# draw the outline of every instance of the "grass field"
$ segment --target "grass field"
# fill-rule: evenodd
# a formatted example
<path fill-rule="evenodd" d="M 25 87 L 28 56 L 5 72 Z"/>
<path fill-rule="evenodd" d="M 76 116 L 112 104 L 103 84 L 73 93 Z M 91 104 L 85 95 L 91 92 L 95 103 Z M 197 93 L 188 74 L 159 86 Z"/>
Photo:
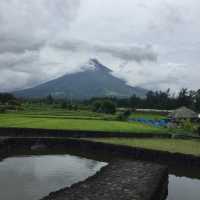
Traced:
<path fill-rule="evenodd" d="M 86 130 L 97 131 L 120 132 L 125 132 L 148 133 L 166 133 L 168 129 L 155 127 L 136 122 L 125 122 L 116 120 L 117 114 L 114 115 L 101 113 L 92 112 L 92 111 L 86 108 L 80 108 L 77 110 L 69 110 L 60 108 L 58 105 L 36 104 L 37 103 L 29 104 L 23 104 L 23 110 L 16 111 L 9 111 L 6 113 L 0 115 L 0 127 L 10 127 L 33 128 L 58 129 L 75 130 Z"/>
<path fill-rule="evenodd" d="M 10 113 L 8 114 L 0 114 L 0 127 L 11 127 L 34 128 L 38 128 L 55 129 L 78 130 L 104 131 L 113 132 L 124 132 L 147 133 L 164 133 L 168 130 L 164 128 L 159 128 L 139 123 L 135 122 L 126 122 L 107 120 L 98 120 L 94 118 L 93 120 L 89 119 L 71 119 L 65 116 L 58 116 L 50 115 L 50 114 L 46 116 L 42 115 L 36 115 L 14 114 Z"/>
<path fill-rule="evenodd" d="M 160 114 L 154 113 L 156 114 L 146 113 L 132 113 L 130 117 L 131 118 L 140 118 L 149 119 L 156 120 L 165 119 L 168 117 Z"/>
<path fill-rule="evenodd" d="M 163 151 L 167 151 L 173 153 L 178 153 L 189 154 L 193 155 L 200 156 L 200 141 L 198 140 L 192 140 L 172 139 L 136 139 L 118 138 L 104 138 L 100 139 L 89 139 L 91 140 L 95 140 L 95 141 L 108 143 L 117 144 L 135 147 L 139 147 L 149 149 L 159 150 Z"/>
<path fill-rule="evenodd" d="M 109 119 L 111 120 L 115 118 L 115 115 L 106 114 L 102 113 L 96 113 L 86 109 L 73 110 L 69 110 L 60 108 L 55 105 L 37 104 L 31 104 L 25 105 L 27 104 L 23 105 L 23 110 L 11 114 L 16 114 L 21 116 L 30 117 L 41 117 L 60 118 L 79 119 Z"/>
<path fill-rule="evenodd" d="M 111 115 L 100 113 L 96 113 L 86 109 L 72 110 L 68 110 L 59 108 L 54 105 L 35 105 L 37 104 L 29 105 L 23 105 L 23 110 L 19 111 L 9 111 L 6 113 L 0 114 L 0 127 L 8 127 L 31 128 L 56 129 L 67 130 L 81 130 L 115 132 L 146 133 L 164 133 L 171 132 L 173 131 L 166 128 L 156 127 L 142 123 L 136 122 L 129 122 L 117 121 L 116 118 L 117 115 Z M 108 139 L 93 139 L 96 141 L 117 144 L 126 145 L 136 147 L 140 147 L 148 149 L 152 149 L 171 152 L 176 152 L 195 155 L 200 155 L 200 141 L 194 140 L 166 139 L 136 139 L 114 138 Z M 166 117 L 158 114 L 149 114 L 135 113 L 130 116 L 133 118 L 158 119 L 162 119 Z"/>

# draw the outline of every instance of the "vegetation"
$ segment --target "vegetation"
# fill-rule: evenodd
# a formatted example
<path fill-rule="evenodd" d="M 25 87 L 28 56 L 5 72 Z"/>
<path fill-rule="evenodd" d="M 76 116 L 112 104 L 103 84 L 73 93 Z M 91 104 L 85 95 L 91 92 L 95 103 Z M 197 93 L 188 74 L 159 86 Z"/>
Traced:
<path fill-rule="evenodd" d="M 64 116 L 58 115 L 52 115 L 46 114 L 48 115 L 40 114 L 36 115 L 26 114 L 0 114 L 0 127 L 13 127 L 36 128 L 55 129 L 78 130 L 104 131 L 113 132 L 122 132 L 145 133 L 163 133 L 167 132 L 167 129 L 163 128 L 159 128 L 139 123 L 135 122 L 130 122 L 132 123 L 127 122 L 123 122 L 108 120 L 97 119 L 93 116 L 88 117 L 88 119 L 80 113 L 80 116 L 72 116 L 62 115 Z"/>
<path fill-rule="evenodd" d="M 130 117 L 131 118 L 142 118 L 147 119 L 158 120 L 165 119 L 168 117 L 165 115 L 163 115 L 155 113 L 147 113 L 135 112 L 131 114 Z"/>
<path fill-rule="evenodd" d="M 146 133 L 180 133 L 197 131 L 198 127 L 187 120 L 182 123 L 180 129 L 174 128 L 171 129 L 167 128 L 157 127 L 143 123 L 137 122 L 128 122 L 128 118 L 139 118 L 156 120 L 165 119 L 165 115 L 154 113 L 141 113 L 135 112 L 136 104 L 139 108 L 144 103 L 144 107 L 168 109 L 174 107 L 182 102 L 182 106 L 186 104 L 192 107 L 198 108 L 198 101 L 197 94 L 193 95 L 192 102 L 190 98 L 192 93 L 185 90 L 182 90 L 177 98 L 169 96 L 169 90 L 165 93 L 159 92 L 148 93 L 146 99 L 141 99 L 134 96 L 128 99 L 104 98 L 92 99 L 88 101 L 70 101 L 66 99 L 55 99 L 50 95 L 43 99 L 31 99 L 27 100 L 21 99 L 16 99 L 13 95 L 7 94 L 0 94 L 0 127 L 10 127 L 33 128 L 53 129 L 74 130 L 81 130 L 115 132 Z M 200 145 L 199 141 L 195 140 L 165 139 L 142 139 L 108 138 L 106 139 L 93 139 L 96 141 L 146 148 L 172 152 L 176 152 L 196 155 L 200 155 Z M 164 101 L 168 102 L 168 107 L 164 106 Z M 123 109 L 116 109 L 122 105 Z"/>
<path fill-rule="evenodd" d="M 22 127 L 56 129 L 66 129 L 70 130 L 74 129 L 81 130 L 90 130 L 122 132 L 159 133 L 173 132 L 178 133 L 185 131 L 190 132 L 197 131 L 197 126 L 194 127 L 190 122 L 185 122 L 182 127 L 178 129 L 174 128 L 169 129 L 167 128 L 156 127 L 148 124 L 137 122 L 128 122 L 129 117 L 130 118 L 159 119 L 163 119 L 167 117 L 161 114 L 139 113 L 133 111 L 138 102 L 143 103 L 145 106 L 150 105 L 153 100 L 158 103 L 158 99 L 161 101 L 167 98 L 173 99 L 169 95 L 169 89 L 166 93 L 158 92 L 151 92 L 147 94 L 147 98 L 143 99 L 133 96 L 128 99 L 106 98 L 96 98 L 85 101 L 75 101 L 64 99 L 55 99 L 50 95 L 43 99 L 16 99 L 13 95 L 5 93 L 6 94 L 0 94 L 0 127 Z M 189 102 L 187 95 L 186 90 L 182 90 L 177 98 L 177 103 L 181 98 L 184 103 Z M 124 106 L 122 110 L 116 108 L 123 105 Z M 130 104 L 133 106 L 129 108 Z"/>
<path fill-rule="evenodd" d="M 102 138 L 97 139 L 91 139 L 100 142 L 110 143 L 114 144 L 127 145 L 125 146 L 139 147 L 149 149 L 159 150 L 163 151 L 167 151 L 173 153 L 178 153 L 189 154 L 193 155 L 200 156 L 200 141 L 198 140 L 192 140 L 172 139 L 136 139 L 118 138 Z"/>
<path fill-rule="evenodd" d="M 115 114 L 116 110 L 116 107 L 114 103 L 110 100 L 97 100 L 99 101 L 94 101 L 92 106 L 92 110 L 95 112 L 105 113 L 110 114 Z"/>
<path fill-rule="evenodd" d="M 20 110 L 21 108 L 21 102 L 17 99 L 11 94 L 7 93 L 0 93 L 0 113 L 4 113 L 8 110 Z"/>
<path fill-rule="evenodd" d="M 123 121 L 127 121 L 131 114 L 131 111 L 129 110 L 125 110 L 124 112 L 120 113 L 119 114 L 117 118 L 118 120 Z"/>
<path fill-rule="evenodd" d="M 194 91 L 190 91 L 184 88 L 182 89 L 181 89 L 177 95 L 173 94 L 172 95 L 169 88 L 167 91 L 151 91 L 147 92 L 146 97 L 147 98 L 140 98 L 135 95 L 129 98 L 94 98 L 87 101 L 85 101 L 85 103 L 90 104 L 95 101 L 97 100 L 108 99 L 112 100 L 116 105 L 118 107 L 122 107 L 134 109 L 137 108 L 141 108 L 146 109 L 144 108 L 153 109 L 162 109 L 166 110 L 175 109 L 182 106 L 185 106 L 194 110 L 200 112 L 200 90 Z"/>

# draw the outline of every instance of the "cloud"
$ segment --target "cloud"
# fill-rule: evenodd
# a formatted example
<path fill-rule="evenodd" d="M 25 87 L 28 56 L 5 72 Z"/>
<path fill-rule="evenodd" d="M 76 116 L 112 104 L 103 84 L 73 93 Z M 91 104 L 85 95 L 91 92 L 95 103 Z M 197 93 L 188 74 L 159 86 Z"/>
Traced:
<path fill-rule="evenodd" d="M 56 32 L 62 31 L 62 29 L 67 29 L 73 19 L 76 15 L 76 11 L 79 4 L 79 0 L 72 0 L 74 1 L 66 0 L 38 0 L 32 1 L 28 0 L 9 0 L 11 1 L 2 0 L 0 3 L 0 23 L 1 27 L 0 32 L 0 39 L 1 43 L 0 52 L 6 51 L 10 51 L 19 52 L 25 50 L 35 50 L 39 48 L 46 41 L 52 38 L 53 33 L 55 37 Z"/>
<path fill-rule="evenodd" d="M 47 45 L 56 35 L 66 31 L 69 29 L 70 23 L 76 18 L 78 10 L 80 6 L 80 0 L 33 0 L 35 1 L 27 0 L 2 0 L 0 3 L 0 75 L 0 91 L 9 90 L 22 87 L 22 88 L 31 86 L 48 79 L 52 77 L 52 73 L 48 71 L 49 67 L 55 66 L 56 61 L 49 60 L 42 57 L 44 53 L 43 52 Z M 50 70 L 54 72 L 56 70 Z"/>
<path fill-rule="evenodd" d="M 136 63 L 129 63 L 126 67 L 121 69 L 119 68 L 114 74 L 118 77 L 123 77 L 121 78 L 128 80 L 129 85 L 134 85 L 138 86 L 152 90 L 161 90 L 159 89 L 165 90 L 171 87 L 171 91 L 175 92 L 184 87 L 189 88 L 198 89 L 198 83 L 199 81 L 198 76 L 194 70 L 200 68 L 200 66 L 199 65 L 195 66 L 189 66 L 184 64 L 176 63 L 154 63 L 144 62 L 140 64 Z"/>
<path fill-rule="evenodd" d="M 121 77 L 133 86 L 137 85 L 150 89 L 164 89 L 170 87 L 175 90 L 181 87 L 186 87 L 194 89 L 198 88 L 200 83 L 198 77 L 200 58 L 199 60 L 200 42 L 199 38 L 200 32 L 200 15 L 199 10 L 200 2 L 197 0 L 164 0 L 153 0 L 149 1 L 145 0 L 117 0 L 82 0 L 0 0 L 0 91 L 11 91 L 17 88 L 27 88 L 52 79 L 67 73 L 75 72 L 80 70 L 80 66 L 92 57 L 96 57 L 104 64 L 113 70 L 114 75 Z"/>
<path fill-rule="evenodd" d="M 110 54 L 114 57 L 116 57 L 126 61 L 134 61 L 138 62 L 147 61 L 156 62 L 157 60 L 157 55 L 155 51 L 151 45 L 142 46 L 136 45 L 130 45 L 120 44 L 110 45 L 98 43 L 82 41 L 80 40 L 75 40 L 71 39 L 71 40 L 56 42 L 53 46 L 60 49 L 75 52 L 88 52 L 105 53 Z"/>
<path fill-rule="evenodd" d="M 10 71 L 12 68 L 13 70 L 18 68 L 19 69 L 24 65 L 31 63 L 37 60 L 39 55 L 38 56 L 38 52 L 31 51 L 27 51 L 25 52 L 20 54 L 8 53 L 0 54 L 0 69 L 8 69 L 9 67 Z"/>

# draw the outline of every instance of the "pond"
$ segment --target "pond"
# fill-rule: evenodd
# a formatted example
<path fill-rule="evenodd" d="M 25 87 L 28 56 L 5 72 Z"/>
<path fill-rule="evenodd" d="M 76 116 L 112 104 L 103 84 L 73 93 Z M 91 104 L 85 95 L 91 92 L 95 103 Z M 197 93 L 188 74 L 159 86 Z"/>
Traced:
<path fill-rule="evenodd" d="M 23 156 L 8 157 L 0 162 L 0 199 L 7 200 L 14 200 L 18 199 L 23 200 L 38 200 L 50 193 L 84 180 L 93 175 L 103 167 L 107 165 L 107 162 L 111 159 L 108 154 L 105 158 L 98 155 L 93 156 L 73 152 L 73 155 L 67 153 L 57 151 L 59 152 L 48 152 L 48 154 Z M 183 167 L 169 166 L 169 183 L 167 200 L 200 200 L 200 171 L 197 169 Z M 102 160 L 98 161 L 95 160 Z"/>
<path fill-rule="evenodd" d="M 41 156 L 12 157 L 4 159 L 0 163 L 0 199 L 5 200 L 14 200 L 18 199 L 23 200 L 38 200 L 45 196 L 47 196 L 50 192 L 55 191 L 83 180 L 93 175 L 103 167 L 106 163 L 75 156 L 69 155 L 46 155 Z"/>
<path fill-rule="evenodd" d="M 186 176 L 181 177 L 174 175 L 169 175 L 169 181 L 168 192 L 168 196 L 167 200 L 199 200 L 200 198 L 200 179 L 187 177 Z"/>

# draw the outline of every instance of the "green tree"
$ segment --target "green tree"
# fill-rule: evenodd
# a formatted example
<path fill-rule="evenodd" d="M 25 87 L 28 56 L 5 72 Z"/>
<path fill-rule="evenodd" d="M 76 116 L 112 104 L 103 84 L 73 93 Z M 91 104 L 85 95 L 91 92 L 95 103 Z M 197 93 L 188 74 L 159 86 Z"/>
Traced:
<path fill-rule="evenodd" d="M 193 93 L 192 91 L 188 91 L 188 89 L 184 88 L 180 90 L 177 100 L 177 103 L 178 107 L 182 106 L 191 107 L 193 103 Z"/>
<path fill-rule="evenodd" d="M 102 101 L 96 100 L 98 101 L 94 101 L 92 105 L 92 111 L 95 112 L 101 112 L 102 110 L 101 111 L 102 107 Z"/>
<path fill-rule="evenodd" d="M 196 111 L 200 112 L 200 88 L 196 93 L 194 98 L 195 110 L 198 110 Z"/>
<path fill-rule="evenodd" d="M 54 102 L 54 100 L 51 94 L 47 96 L 46 99 L 46 103 L 49 104 L 53 104 Z"/>
<path fill-rule="evenodd" d="M 62 102 L 61 107 L 63 109 L 67 109 L 67 104 L 64 100 L 64 102 Z"/>
<path fill-rule="evenodd" d="M 102 111 L 105 113 L 110 114 L 114 114 L 116 111 L 116 106 L 113 102 L 109 100 L 105 100 L 104 102 L 103 100 L 102 107 Z"/>
<path fill-rule="evenodd" d="M 114 103 L 110 100 L 96 100 L 98 101 L 94 101 L 92 105 L 92 111 L 96 112 L 100 112 L 110 114 L 114 114 L 116 111 L 116 107 L 115 103 Z"/>
<path fill-rule="evenodd" d="M 127 121 L 130 115 L 131 115 L 131 111 L 129 110 L 127 110 L 123 112 L 118 115 L 117 119 L 121 121 Z"/>

